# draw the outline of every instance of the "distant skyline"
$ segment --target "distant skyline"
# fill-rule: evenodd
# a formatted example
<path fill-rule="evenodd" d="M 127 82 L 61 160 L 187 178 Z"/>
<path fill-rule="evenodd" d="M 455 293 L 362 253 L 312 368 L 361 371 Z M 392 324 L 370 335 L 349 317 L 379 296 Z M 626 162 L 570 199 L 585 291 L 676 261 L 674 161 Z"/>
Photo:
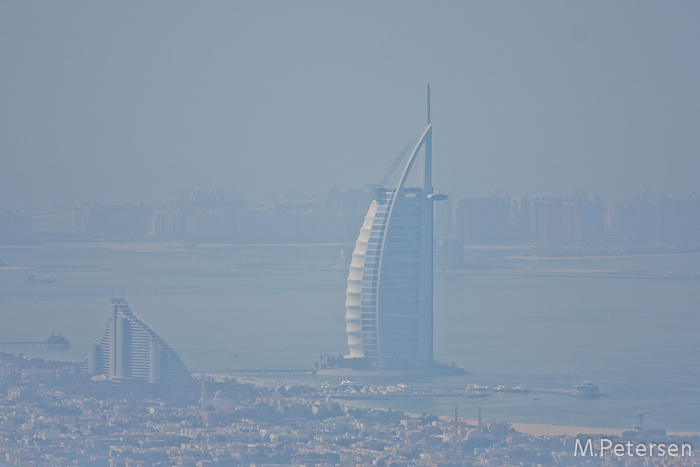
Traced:
<path fill-rule="evenodd" d="M 700 137 L 700 32 L 697 27 L 700 4 L 639 2 L 433 3 L 412 1 L 332 3 L 243 2 L 203 4 L 164 2 L 106 4 L 2 2 L 0 15 L 0 207 L 31 209 L 93 201 L 101 203 L 156 202 L 172 191 L 185 191 L 205 181 L 209 188 L 232 189 L 246 194 L 279 189 L 322 191 L 335 187 L 352 188 L 381 181 L 381 174 L 367 173 L 365 167 L 374 163 L 387 167 L 423 126 L 426 82 L 432 86 L 435 167 L 434 185 L 458 198 L 488 196 L 498 187 L 506 194 L 529 196 L 562 196 L 580 189 L 607 199 L 619 194 L 639 194 L 646 189 L 680 198 L 700 189 Z"/>

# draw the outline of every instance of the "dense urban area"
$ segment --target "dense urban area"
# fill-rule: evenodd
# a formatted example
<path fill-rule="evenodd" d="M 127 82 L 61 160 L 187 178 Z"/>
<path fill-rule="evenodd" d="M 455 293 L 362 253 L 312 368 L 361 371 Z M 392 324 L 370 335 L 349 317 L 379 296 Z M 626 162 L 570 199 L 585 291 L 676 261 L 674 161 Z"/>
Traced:
<path fill-rule="evenodd" d="M 189 383 L 177 385 L 154 385 L 141 381 L 98 381 L 76 373 L 74 365 L 1 353 L 0 358 L 0 465 L 42 466 L 73 465 L 82 467 L 151 466 L 316 465 L 438 466 L 469 465 L 525 466 L 633 465 L 696 466 L 691 450 L 700 444 L 698 436 L 667 436 L 664 431 L 638 429 L 605 438 L 573 435 L 539 436 L 516 431 L 510 423 L 403 413 L 399 411 L 362 408 L 348 403 L 348 396 L 361 391 L 392 392 L 393 386 L 364 386 L 346 383 L 284 384 L 268 380 L 206 375 L 193 377 Z M 610 450 L 598 457 L 602 438 L 623 445 L 631 441 L 682 446 L 687 451 L 663 456 L 616 455 Z M 583 453 L 588 439 L 592 439 L 591 448 Z"/>
<path fill-rule="evenodd" d="M 54 240 L 147 239 L 196 243 L 353 243 L 372 196 L 371 189 L 330 190 L 326 195 L 296 192 L 263 193 L 246 197 L 233 191 L 198 188 L 189 193 L 178 196 L 161 205 L 131 204 L 104 205 L 92 202 L 73 207 L 42 211 L 0 210 L 0 244 L 33 244 Z M 519 197 L 496 194 L 490 197 L 453 200 L 449 194 L 446 200 L 435 204 L 435 240 L 447 250 L 453 266 L 460 266 L 460 256 L 454 254 L 456 248 L 471 245 L 545 245 L 549 250 L 533 249 L 533 254 L 567 253 L 572 254 L 625 253 L 651 249 L 672 250 L 695 248 L 700 240 L 700 197 L 694 193 L 681 200 L 648 191 L 634 196 L 619 196 L 606 201 L 578 190 L 574 195 L 563 197 Z M 64 219 L 62 233 L 46 220 L 61 215 Z"/>

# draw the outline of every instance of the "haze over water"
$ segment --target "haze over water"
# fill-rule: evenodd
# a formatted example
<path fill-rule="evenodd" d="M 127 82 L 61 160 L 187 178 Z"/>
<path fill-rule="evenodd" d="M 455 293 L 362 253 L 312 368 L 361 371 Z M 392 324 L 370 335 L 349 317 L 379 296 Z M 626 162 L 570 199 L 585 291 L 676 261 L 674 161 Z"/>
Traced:
<path fill-rule="evenodd" d="M 625 428 L 638 422 L 637 412 L 656 410 L 645 418 L 645 425 L 683 431 L 700 431 L 700 352 L 697 307 L 700 297 L 697 279 L 575 277 L 571 275 L 496 275 L 437 271 L 435 277 L 435 357 L 473 372 L 468 376 L 437 378 L 435 384 L 478 384 L 560 388 L 568 389 L 586 379 L 597 383 L 608 397 L 591 400 L 544 394 L 496 394 L 486 399 L 401 399 L 382 401 L 381 405 L 414 412 L 449 413 L 459 404 L 462 416 L 475 417 L 478 404 L 483 407 L 484 417 L 516 421 Z M 344 312 L 347 271 L 339 265 L 339 251 L 351 246 L 222 246 L 185 249 L 168 245 L 156 252 L 117 251 L 94 246 L 0 248 L 0 258 L 14 268 L 0 268 L 0 341 L 45 340 L 53 331 L 72 340 L 70 352 L 26 352 L 46 358 L 83 361 L 90 345 L 100 341 L 107 322 L 110 296 L 122 296 L 179 354 L 190 369 L 278 368 L 312 368 L 320 354 L 347 354 Z M 518 248 L 503 250 L 470 249 L 468 259 L 504 269 L 556 268 L 661 272 L 700 272 L 700 254 L 636 257 L 548 259 L 508 259 L 523 252 Z M 31 284 L 23 281 L 28 272 L 59 279 L 55 284 Z"/>

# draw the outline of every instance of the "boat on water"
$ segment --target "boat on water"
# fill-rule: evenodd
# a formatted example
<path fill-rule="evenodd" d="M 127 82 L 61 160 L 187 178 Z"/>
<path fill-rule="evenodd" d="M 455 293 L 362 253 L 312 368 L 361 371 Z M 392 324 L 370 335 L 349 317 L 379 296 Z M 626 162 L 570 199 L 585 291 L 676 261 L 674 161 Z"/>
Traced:
<path fill-rule="evenodd" d="M 598 397 L 602 395 L 599 390 L 599 386 L 589 381 L 585 381 L 574 385 L 574 395 L 584 397 Z"/>
<path fill-rule="evenodd" d="M 57 279 L 55 278 L 37 279 L 33 273 L 29 273 L 25 279 L 25 282 L 30 283 L 44 283 L 46 284 L 55 283 Z"/>

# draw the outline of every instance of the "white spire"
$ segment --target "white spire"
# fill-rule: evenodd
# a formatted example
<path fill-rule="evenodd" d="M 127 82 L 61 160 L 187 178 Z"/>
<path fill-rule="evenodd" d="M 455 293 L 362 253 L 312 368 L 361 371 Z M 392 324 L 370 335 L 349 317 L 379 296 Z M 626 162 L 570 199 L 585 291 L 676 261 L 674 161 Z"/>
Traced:
<path fill-rule="evenodd" d="M 430 125 L 431 123 L 431 119 L 430 100 L 430 86 L 428 82 L 427 87 L 427 124 Z"/>

